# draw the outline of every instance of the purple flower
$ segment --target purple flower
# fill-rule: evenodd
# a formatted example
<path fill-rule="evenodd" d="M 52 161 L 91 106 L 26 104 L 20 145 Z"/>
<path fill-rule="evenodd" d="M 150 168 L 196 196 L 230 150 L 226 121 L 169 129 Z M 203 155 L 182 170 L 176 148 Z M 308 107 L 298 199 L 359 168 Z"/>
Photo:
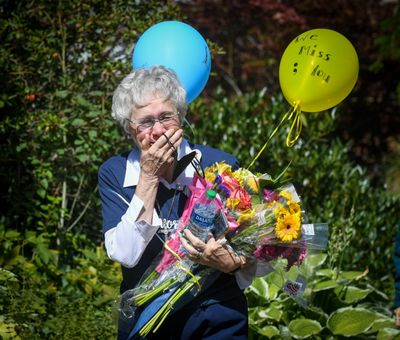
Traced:
<path fill-rule="evenodd" d="M 228 197 L 230 196 L 230 191 L 225 185 L 221 184 L 219 184 L 218 187 L 218 189 L 222 191 L 225 196 Z"/>
<path fill-rule="evenodd" d="M 264 189 L 263 190 L 263 198 L 266 202 L 270 203 L 278 200 L 279 198 L 279 194 L 272 190 Z"/>
<path fill-rule="evenodd" d="M 215 183 L 220 184 L 222 183 L 222 177 L 218 174 L 217 174 L 215 179 Z"/>

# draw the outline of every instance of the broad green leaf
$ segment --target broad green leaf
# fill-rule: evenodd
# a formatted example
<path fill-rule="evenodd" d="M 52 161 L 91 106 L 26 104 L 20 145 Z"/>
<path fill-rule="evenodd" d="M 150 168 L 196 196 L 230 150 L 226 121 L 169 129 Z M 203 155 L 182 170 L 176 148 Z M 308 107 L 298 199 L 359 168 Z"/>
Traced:
<path fill-rule="evenodd" d="M 88 132 L 88 136 L 92 139 L 95 139 L 97 136 L 97 131 L 93 130 L 91 130 Z"/>
<path fill-rule="evenodd" d="M 102 96 L 104 93 L 102 91 L 98 91 L 94 90 L 96 91 L 91 91 L 89 94 L 93 96 Z"/>
<path fill-rule="evenodd" d="M 300 339 L 302 339 L 319 333 L 322 329 L 322 327 L 319 322 L 314 320 L 308 319 L 295 319 L 290 322 L 288 327 L 293 337 Z"/>
<path fill-rule="evenodd" d="M 79 154 L 81 155 L 77 155 L 78 160 L 81 162 L 85 162 L 89 160 L 90 159 L 89 155 L 85 154 Z"/>
<path fill-rule="evenodd" d="M 49 263 L 50 255 L 49 249 L 42 243 L 38 243 L 36 247 L 36 251 L 40 258 L 44 264 L 48 264 Z"/>
<path fill-rule="evenodd" d="M 19 237 L 20 235 L 20 233 L 16 230 L 7 230 L 5 234 L 5 238 L 8 239 L 15 239 Z"/>
<path fill-rule="evenodd" d="M 339 278 L 345 279 L 352 280 L 358 279 L 366 275 L 366 273 L 365 272 L 355 271 L 344 271 L 346 272 L 342 272 L 338 275 L 338 279 Z"/>
<path fill-rule="evenodd" d="M 369 310 L 362 308 L 358 308 L 346 307 L 340 309 L 333 313 L 332 313 L 327 322 L 327 326 L 332 332 L 332 333 L 337 335 L 352 336 L 364 333 L 369 329 L 370 329 L 375 320 L 380 317 L 379 315 Z"/>
<path fill-rule="evenodd" d="M 333 269 L 329 268 L 323 268 L 325 269 L 320 269 L 316 271 L 316 275 L 321 276 L 329 277 L 330 278 L 334 278 L 336 274 L 336 273 Z"/>
<path fill-rule="evenodd" d="M 269 298 L 269 284 L 262 278 L 257 278 L 253 280 L 252 284 L 248 289 L 252 292 L 258 296 L 262 297 L 268 300 Z"/>
<path fill-rule="evenodd" d="M 46 191 L 44 189 L 40 188 L 35 192 L 42 198 L 44 198 L 46 195 Z"/>
<path fill-rule="evenodd" d="M 359 301 L 363 299 L 369 294 L 372 292 L 372 289 L 363 289 L 353 286 L 349 286 L 342 289 L 338 287 L 335 291 L 335 292 L 342 301 L 349 304 Z"/>
<path fill-rule="evenodd" d="M 86 116 L 86 117 L 91 118 L 97 117 L 97 116 L 101 115 L 101 111 L 90 111 Z"/>
<path fill-rule="evenodd" d="M 40 180 L 40 183 L 44 189 L 47 189 L 48 187 L 48 180 L 46 178 L 42 178 L 44 179 Z"/>
<path fill-rule="evenodd" d="M 279 329 L 277 327 L 270 325 L 259 328 L 257 328 L 257 332 L 261 335 L 262 335 L 268 338 L 271 338 L 275 336 L 278 336 L 280 333 Z"/>
<path fill-rule="evenodd" d="M 283 313 L 281 309 L 277 308 L 275 307 L 277 306 L 272 306 L 264 309 L 260 309 L 257 314 L 257 316 L 261 319 L 269 318 L 279 322 Z"/>
<path fill-rule="evenodd" d="M 376 339 L 379 340 L 399 340 L 400 338 L 400 330 L 395 328 L 382 328 L 384 329 L 380 329 L 377 335 Z"/>
<path fill-rule="evenodd" d="M 60 90 L 62 91 L 57 91 L 55 92 L 55 96 L 59 97 L 60 98 L 66 98 L 70 92 L 71 91 L 64 90 Z"/>
<path fill-rule="evenodd" d="M 283 285 L 285 280 L 282 274 L 279 270 L 277 270 L 265 276 L 264 278 L 271 286 L 275 286 L 279 288 L 280 289 Z"/>
<path fill-rule="evenodd" d="M 87 100 L 83 97 L 81 96 L 77 96 L 76 99 L 78 104 L 82 106 L 87 108 L 92 106 L 92 104 Z"/>
<path fill-rule="evenodd" d="M 373 331 L 377 331 L 384 328 L 394 328 L 396 327 L 394 318 L 383 318 L 375 320 L 370 330 Z"/>
<path fill-rule="evenodd" d="M 306 257 L 306 261 L 307 266 L 313 267 L 313 268 L 321 266 L 325 261 L 327 257 L 327 254 L 323 253 L 319 254 L 311 254 Z"/>
<path fill-rule="evenodd" d="M 71 122 L 72 126 L 77 127 L 81 126 L 85 124 L 85 121 L 83 119 L 79 118 L 76 118 Z"/>
<path fill-rule="evenodd" d="M 318 291 L 327 290 L 332 289 L 338 286 L 338 284 L 336 281 L 332 280 L 325 280 L 327 281 L 322 281 L 317 283 L 313 288 L 313 291 L 317 292 Z"/>

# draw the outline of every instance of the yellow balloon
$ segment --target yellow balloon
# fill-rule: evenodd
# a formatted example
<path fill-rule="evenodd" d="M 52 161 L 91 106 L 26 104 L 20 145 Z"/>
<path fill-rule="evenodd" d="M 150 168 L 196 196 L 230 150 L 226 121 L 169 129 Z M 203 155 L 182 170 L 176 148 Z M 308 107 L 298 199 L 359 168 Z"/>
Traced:
<path fill-rule="evenodd" d="M 357 54 L 353 46 L 348 39 L 341 34 L 335 31 L 327 29 L 312 29 L 301 34 L 294 39 L 288 46 L 282 56 L 279 68 L 279 77 L 281 89 L 287 101 L 294 107 L 298 107 L 301 111 L 308 112 L 316 112 L 326 110 L 339 104 L 342 100 L 346 98 L 353 88 L 357 80 L 358 76 L 359 64 Z"/>

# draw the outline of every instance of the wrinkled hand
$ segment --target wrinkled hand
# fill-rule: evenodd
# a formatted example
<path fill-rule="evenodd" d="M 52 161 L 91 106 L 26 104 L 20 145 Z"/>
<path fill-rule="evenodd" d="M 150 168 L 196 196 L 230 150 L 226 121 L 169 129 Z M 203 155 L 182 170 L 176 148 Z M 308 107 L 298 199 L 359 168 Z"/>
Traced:
<path fill-rule="evenodd" d="M 158 180 L 160 176 L 164 174 L 166 170 L 174 164 L 174 154 L 182 140 L 182 129 L 174 130 L 170 129 L 165 132 L 166 137 L 162 135 L 154 142 L 151 141 L 150 135 L 146 135 L 141 146 L 141 156 L 140 160 L 141 174 L 150 179 Z"/>
<path fill-rule="evenodd" d="M 240 257 L 229 248 L 225 246 L 226 241 L 224 238 L 216 240 L 210 233 L 207 243 L 194 236 L 189 230 L 184 230 L 183 232 L 188 240 L 181 236 L 180 239 L 183 246 L 187 251 L 187 257 L 194 262 L 214 268 L 225 273 L 229 273 L 239 268 L 242 264 Z"/>
<path fill-rule="evenodd" d="M 397 327 L 400 327 L 400 307 L 399 307 L 394 310 L 395 316 L 395 322 Z"/>

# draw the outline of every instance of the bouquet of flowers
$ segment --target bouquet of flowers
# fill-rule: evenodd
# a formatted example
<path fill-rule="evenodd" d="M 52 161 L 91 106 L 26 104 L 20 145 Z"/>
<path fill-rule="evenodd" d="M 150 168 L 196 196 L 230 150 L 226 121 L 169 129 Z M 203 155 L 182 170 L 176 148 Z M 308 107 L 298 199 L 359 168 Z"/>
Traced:
<path fill-rule="evenodd" d="M 122 317 L 136 323 L 131 335 L 138 333 L 142 336 L 157 330 L 168 315 L 186 301 L 213 282 L 214 269 L 197 264 L 185 257 L 185 250 L 180 243 L 180 234 L 184 228 L 187 228 L 193 207 L 210 189 L 216 192 L 216 214 L 212 231 L 215 238 L 226 240 L 227 244 L 238 255 L 245 256 L 249 263 L 267 263 L 273 267 L 275 263 L 284 263 L 284 270 L 288 270 L 293 266 L 299 266 L 310 249 L 325 249 L 327 242 L 327 225 L 305 224 L 305 215 L 300 206 L 300 200 L 293 185 L 280 180 L 281 176 L 274 180 L 267 174 L 254 174 L 248 170 L 241 168 L 235 171 L 229 165 L 221 162 L 206 169 L 204 177 L 195 176 L 191 188 L 191 194 L 186 204 L 177 232 L 166 242 L 162 256 L 154 265 L 135 288 L 124 293 L 119 299 L 119 310 Z"/>

